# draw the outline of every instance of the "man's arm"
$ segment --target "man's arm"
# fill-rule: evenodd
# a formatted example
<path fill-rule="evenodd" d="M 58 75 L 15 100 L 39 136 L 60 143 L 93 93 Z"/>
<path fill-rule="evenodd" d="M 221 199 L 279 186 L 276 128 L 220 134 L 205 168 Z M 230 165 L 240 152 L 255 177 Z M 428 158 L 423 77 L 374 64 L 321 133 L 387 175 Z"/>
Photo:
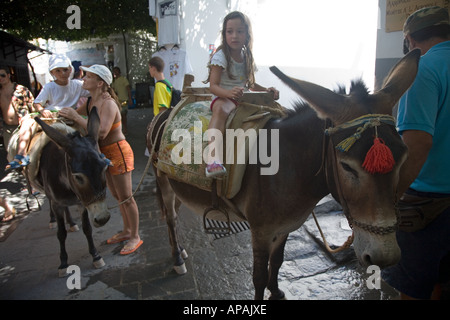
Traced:
<path fill-rule="evenodd" d="M 413 130 L 403 131 L 402 136 L 403 142 L 408 146 L 408 157 L 401 169 L 400 174 L 400 178 L 398 186 L 398 194 L 401 195 L 406 191 L 411 184 L 418 176 L 427 158 L 433 143 L 433 139 L 432 135 L 423 131 Z"/>

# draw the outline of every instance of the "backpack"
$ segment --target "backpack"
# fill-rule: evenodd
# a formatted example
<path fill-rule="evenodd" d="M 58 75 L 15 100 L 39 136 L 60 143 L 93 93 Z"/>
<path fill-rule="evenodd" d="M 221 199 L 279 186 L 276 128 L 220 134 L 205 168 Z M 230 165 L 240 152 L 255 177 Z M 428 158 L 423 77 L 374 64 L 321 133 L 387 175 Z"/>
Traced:
<path fill-rule="evenodd" d="M 168 87 L 170 88 L 172 95 L 170 105 L 170 107 L 175 107 L 181 100 L 181 96 L 182 92 L 180 90 L 176 89 L 166 80 L 161 80 L 157 82 L 159 82 L 163 83 Z"/>

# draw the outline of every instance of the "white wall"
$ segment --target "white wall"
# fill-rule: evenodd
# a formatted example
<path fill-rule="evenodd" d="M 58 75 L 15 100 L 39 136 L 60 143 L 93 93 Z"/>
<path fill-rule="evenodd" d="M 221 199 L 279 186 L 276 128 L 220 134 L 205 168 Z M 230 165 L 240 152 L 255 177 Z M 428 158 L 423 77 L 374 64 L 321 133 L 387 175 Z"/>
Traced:
<path fill-rule="evenodd" d="M 187 51 L 194 71 L 195 79 L 193 86 L 206 86 L 201 82 L 207 78 L 207 64 L 209 60 L 209 44 L 215 44 L 221 28 L 221 21 L 226 11 L 227 13 L 226 0 L 183 0 L 182 5 L 181 34 L 181 47 Z"/>
<path fill-rule="evenodd" d="M 218 47 L 221 41 L 220 31 L 221 33 L 223 19 L 228 13 L 235 10 L 239 10 L 248 14 L 256 5 L 257 0 L 246 0 L 242 1 L 232 0 L 182 0 L 181 38 L 181 47 L 187 51 L 194 71 L 195 79 L 193 86 L 206 86 L 201 82 L 207 79 L 208 73 L 207 64 L 209 60 L 209 45 L 214 44 Z"/>
<path fill-rule="evenodd" d="M 403 35 L 402 31 L 386 33 L 385 29 L 386 25 L 386 0 L 379 0 L 379 19 L 378 26 L 376 55 L 377 59 L 394 58 L 400 58 L 404 56 L 403 51 Z"/>
<path fill-rule="evenodd" d="M 375 58 L 378 16 L 378 0 L 324 0 L 318 1 L 298 0 L 182 0 L 181 45 L 188 52 L 195 76 L 194 86 L 206 86 L 201 82 L 207 78 L 207 63 L 209 59 L 209 44 L 219 45 L 223 18 L 231 11 L 239 10 L 247 14 L 252 22 L 254 37 L 254 54 L 258 69 L 256 80 L 260 85 L 277 87 L 281 93 L 280 104 L 289 107 L 298 97 L 293 91 L 279 81 L 269 70 L 270 66 L 275 65 L 291 76 L 320 84 L 334 90 L 338 83 L 348 85 L 351 80 L 362 77 L 370 89 L 374 87 L 375 69 Z"/>
<path fill-rule="evenodd" d="M 377 35 L 376 60 L 376 68 L 375 66 L 376 79 L 375 88 L 380 88 L 384 79 L 388 74 L 390 70 L 396 63 L 400 59 L 404 56 L 403 51 L 403 31 L 391 32 L 389 33 L 385 31 L 386 25 L 386 0 L 379 0 L 379 17 Z"/>

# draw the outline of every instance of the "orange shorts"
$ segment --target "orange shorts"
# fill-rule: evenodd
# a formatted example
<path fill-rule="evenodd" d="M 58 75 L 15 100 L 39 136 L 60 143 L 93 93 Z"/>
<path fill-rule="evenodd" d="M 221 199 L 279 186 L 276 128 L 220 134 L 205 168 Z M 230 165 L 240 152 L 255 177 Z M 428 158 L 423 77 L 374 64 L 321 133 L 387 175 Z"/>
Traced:
<path fill-rule="evenodd" d="M 134 170 L 134 154 L 132 148 L 126 140 L 123 140 L 107 146 L 100 147 L 101 152 L 111 161 L 113 166 L 111 166 L 108 168 L 110 175 L 118 175 L 126 173 Z"/>

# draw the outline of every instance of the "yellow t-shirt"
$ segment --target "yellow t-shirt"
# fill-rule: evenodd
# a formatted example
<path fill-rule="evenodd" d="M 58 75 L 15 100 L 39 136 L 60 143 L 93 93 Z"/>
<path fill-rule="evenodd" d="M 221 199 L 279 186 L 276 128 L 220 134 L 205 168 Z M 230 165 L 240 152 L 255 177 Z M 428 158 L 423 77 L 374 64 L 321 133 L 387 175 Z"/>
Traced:
<path fill-rule="evenodd" d="M 155 116 L 159 114 L 160 112 L 160 108 L 163 107 L 169 109 L 172 95 L 170 88 L 165 84 L 158 81 L 155 85 L 153 104 L 154 110 L 154 114 Z"/>

